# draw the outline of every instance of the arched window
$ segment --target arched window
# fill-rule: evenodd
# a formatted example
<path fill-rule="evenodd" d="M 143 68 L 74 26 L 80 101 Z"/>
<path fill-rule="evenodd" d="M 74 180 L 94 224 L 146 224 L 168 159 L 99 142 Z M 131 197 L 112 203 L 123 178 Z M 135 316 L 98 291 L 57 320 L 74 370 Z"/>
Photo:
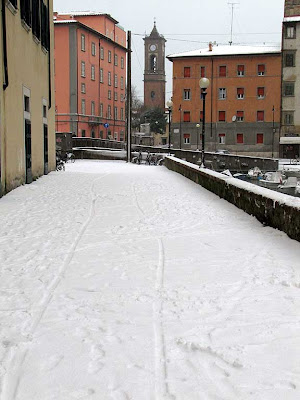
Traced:
<path fill-rule="evenodd" d="M 157 70 L 157 59 L 156 55 L 151 55 L 150 60 L 150 69 L 152 72 L 156 72 Z"/>

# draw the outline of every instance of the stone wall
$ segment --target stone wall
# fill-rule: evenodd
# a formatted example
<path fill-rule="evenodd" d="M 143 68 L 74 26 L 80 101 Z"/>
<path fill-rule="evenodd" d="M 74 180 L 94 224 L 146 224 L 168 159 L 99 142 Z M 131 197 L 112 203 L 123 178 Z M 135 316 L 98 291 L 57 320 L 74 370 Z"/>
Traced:
<path fill-rule="evenodd" d="M 167 157 L 165 160 L 165 166 L 169 169 L 174 171 L 197 183 L 251 215 L 255 216 L 261 223 L 278 229 L 284 232 L 293 239 L 300 241 L 300 199 L 285 195 L 238 180 L 213 171 L 200 169 L 190 163 L 184 162 L 174 157 Z"/>

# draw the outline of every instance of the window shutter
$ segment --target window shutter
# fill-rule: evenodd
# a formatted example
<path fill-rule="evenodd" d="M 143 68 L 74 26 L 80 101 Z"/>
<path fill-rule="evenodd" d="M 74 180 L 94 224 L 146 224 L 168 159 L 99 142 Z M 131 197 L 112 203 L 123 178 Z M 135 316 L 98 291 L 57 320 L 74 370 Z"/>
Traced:
<path fill-rule="evenodd" d="M 184 122 L 190 122 L 190 112 L 189 111 L 185 111 L 184 114 Z"/>
<path fill-rule="evenodd" d="M 263 144 L 263 133 L 258 133 L 257 136 L 257 144 Z"/>
<path fill-rule="evenodd" d="M 263 64 L 259 64 L 258 67 L 258 73 L 259 73 L 263 74 L 265 71 L 265 65 Z"/>
<path fill-rule="evenodd" d="M 244 111 L 237 111 L 237 117 L 243 117 L 244 115 Z"/>
<path fill-rule="evenodd" d="M 264 111 L 257 111 L 257 121 L 264 121 Z"/>
<path fill-rule="evenodd" d="M 243 144 L 244 142 L 243 138 L 243 134 L 242 133 L 238 133 L 237 136 L 237 143 L 239 144 Z"/>
<path fill-rule="evenodd" d="M 222 77 L 226 77 L 226 66 L 220 66 L 219 69 L 219 76 Z"/>
<path fill-rule="evenodd" d="M 244 65 L 238 65 L 238 72 L 244 72 Z"/>
<path fill-rule="evenodd" d="M 264 87 L 258 87 L 257 91 L 258 97 L 264 97 Z"/>
<path fill-rule="evenodd" d="M 225 111 L 219 111 L 219 121 L 220 121 L 223 122 L 221 121 L 225 122 Z"/>
<path fill-rule="evenodd" d="M 244 95 L 244 88 L 237 88 L 237 95 Z"/>

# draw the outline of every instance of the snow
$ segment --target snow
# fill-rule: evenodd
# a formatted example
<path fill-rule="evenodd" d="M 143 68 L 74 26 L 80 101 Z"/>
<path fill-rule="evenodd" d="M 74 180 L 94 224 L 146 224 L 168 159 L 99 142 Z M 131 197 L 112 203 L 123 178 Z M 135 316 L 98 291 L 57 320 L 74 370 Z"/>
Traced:
<path fill-rule="evenodd" d="M 66 172 L 53 172 L 31 184 L 20 187 L 0 199 L 0 400 L 70 400 L 74 399 L 151 400 L 173 399 L 182 400 L 248 400 L 297 400 L 300 395 L 300 245 L 281 232 L 261 225 L 257 220 L 199 186 L 164 167 L 129 164 L 122 161 L 77 161 L 73 164 L 66 164 Z"/>
<path fill-rule="evenodd" d="M 213 46 L 211 51 L 207 48 L 194 50 L 187 52 L 180 53 L 168 55 L 167 58 L 171 59 L 175 58 L 186 57 L 201 57 L 220 56 L 243 55 L 256 54 L 277 53 L 281 53 L 281 46 L 279 43 L 278 45 L 270 46 L 260 45 L 262 46 L 244 46 L 240 45 L 228 46 L 230 45 L 224 46 Z"/>

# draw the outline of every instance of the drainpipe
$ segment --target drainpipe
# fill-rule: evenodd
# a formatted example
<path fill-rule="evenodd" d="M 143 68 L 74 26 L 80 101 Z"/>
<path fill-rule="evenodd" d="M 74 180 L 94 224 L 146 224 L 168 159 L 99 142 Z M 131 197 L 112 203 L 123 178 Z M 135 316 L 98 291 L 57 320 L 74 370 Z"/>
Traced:
<path fill-rule="evenodd" d="M 5 13 L 6 5 L 6 0 L 2 0 L 2 30 L 3 50 L 3 60 L 4 70 L 4 74 L 3 91 L 4 89 L 5 91 L 8 86 L 9 82 L 8 75 L 8 70 L 7 51 L 7 44 L 6 25 L 6 17 Z"/>
<path fill-rule="evenodd" d="M 48 93 L 49 99 L 48 109 L 51 109 L 52 103 L 52 93 L 51 88 L 52 84 L 51 73 L 51 46 L 50 23 L 50 17 L 49 0 L 48 1 L 47 3 L 48 7 L 48 14 L 47 18 L 48 22 L 48 33 L 47 31 L 48 39 L 48 82 L 49 89 L 48 87 L 49 95 Z M 51 19 L 52 23 L 53 25 L 53 21 Z"/>

